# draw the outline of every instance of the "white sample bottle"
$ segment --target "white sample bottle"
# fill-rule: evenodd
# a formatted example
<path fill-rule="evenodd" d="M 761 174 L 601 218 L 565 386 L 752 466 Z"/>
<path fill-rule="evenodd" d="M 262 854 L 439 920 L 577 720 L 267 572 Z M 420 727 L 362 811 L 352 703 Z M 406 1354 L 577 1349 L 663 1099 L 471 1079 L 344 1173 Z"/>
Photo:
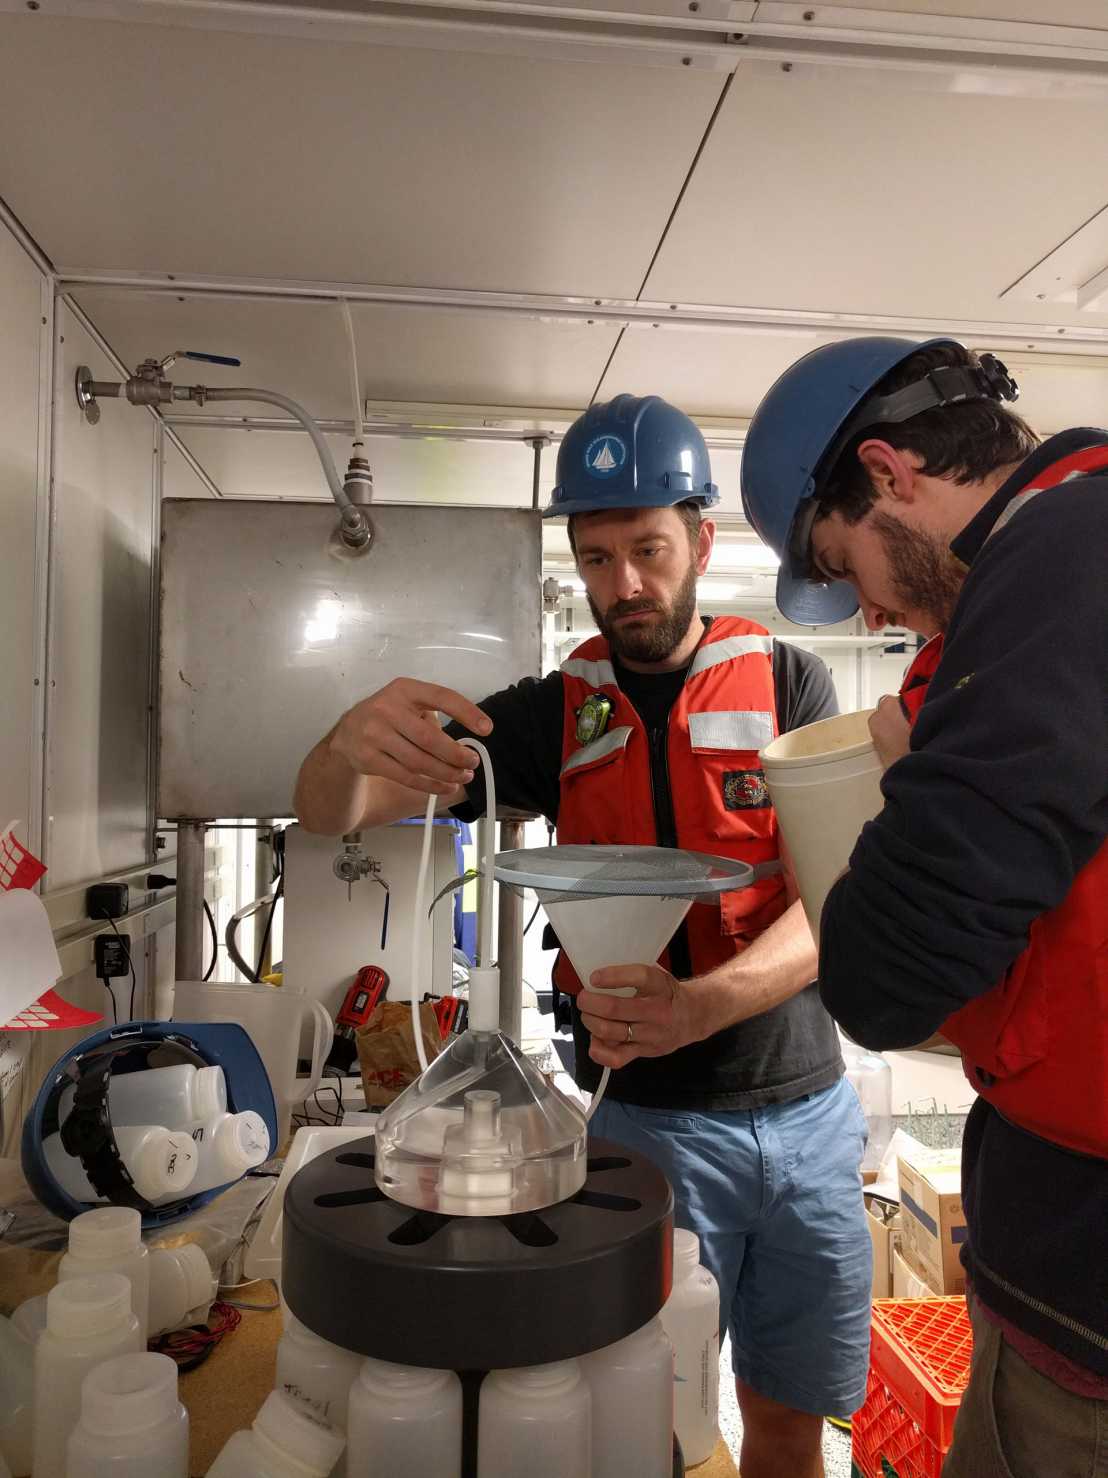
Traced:
<path fill-rule="evenodd" d="M 11 1317 L 12 1324 L 33 1347 L 46 1326 L 46 1314 L 47 1294 L 39 1294 L 26 1300 L 13 1310 Z"/>
<path fill-rule="evenodd" d="M 189 1422 L 186 1410 L 178 1399 L 177 1366 L 168 1356 L 149 1352 L 117 1356 L 90 1370 L 82 1385 L 80 1418 L 68 1441 L 66 1478 L 189 1478 Z"/>
<path fill-rule="evenodd" d="M 160 1124 L 172 1130 L 190 1128 L 196 1124 L 206 1122 L 227 1111 L 227 1094 L 223 1069 L 218 1066 L 195 1067 L 189 1064 L 175 1064 L 168 1066 L 112 1075 L 109 1080 L 109 1112 L 113 1126 L 126 1125 Z M 59 1099 L 59 1123 L 64 1123 L 71 1109 L 76 1089 L 68 1086 Z"/>
<path fill-rule="evenodd" d="M 80 1416 L 82 1382 L 91 1369 L 116 1355 L 141 1352 L 139 1324 L 131 1310 L 131 1284 L 121 1273 L 102 1273 L 58 1283 L 48 1296 L 47 1325 L 35 1348 L 33 1466 L 34 1478 L 65 1478 L 68 1439 Z"/>
<path fill-rule="evenodd" d="M 591 1478 L 591 1397 L 578 1360 L 569 1360 L 555 1363 L 489 1372 L 482 1384 L 479 1403 L 478 1478 L 523 1478 Z"/>
<path fill-rule="evenodd" d="M 346 1433 L 349 1396 L 352 1384 L 357 1378 L 365 1357 L 322 1339 L 287 1311 L 284 1315 L 284 1331 L 277 1347 L 275 1388 L 283 1391 L 293 1400 L 305 1406 L 312 1415 Z"/>
<path fill-rule="evenodd" d="M 31 1472 L 33 1423 L 33 1346 L 9 1320 L 0 1316 L 0 1463 L 6 1462 L 15 1475 L 25 1475 Z"/>
<path fill-rule="evenodd" d="M 198 1150 L 189 1134 L 182 1131 L 171 1131 L 162 1126 L 120 1126 L 114 1130 L 116 1145 L 137 1191 L 149 1201 L 173 1200 L 189 1192 L 198 1165 Z M 76 1200 L 97 1202 L 105 1200 L 91 1186 L 80 1159 L 69 1155 L 58 1133 L 43 1140 L 43 1149 L 48 1167 L 63 1189 Z"/>
<path fill-rule="evenodd" d="M 342 1453 L 344 1444 L 343 1435 L 315 1418 L 280 1391 L 274 1391 L 266 1398 L 251 1428 L 233 1434 L 208 1470 L 208 1478 L 328 1478 Z"/>
<path fill-rule="evenodd" d="M 460 1478 L 462 1441 L 462 1391 L 459 1377 L 452 1371 L 417 1368 L 365 1358 L 349 1394 L 347 1470 L 351 1476 L 369 1474 L 401 1478 Z"/>
<path fill-rule="evenodd" d="M 263 1163 L 270 1155 L 270 1137 L 264 1119 L 253 1110 L 239 1113 L 221 1113 L 203 1124 L 193 1126 L 190 1132 L 198 1157 L 197 1173 L 189 1187 L 190 1196 L 236 1181 L 249 1170 Z"/>
<path fill-rule="evenodd" d="M 211 1269 L 207 1255 L 197 1243 L 187 1243 L 175 1248 L 153 1248 L 149 1250 L 150 1270 L 149 1337 L 204 1322 L 217 1293 L 218 1281 Z"/>
<path fill-rule="evenodd" d="M 672 1478 L 673 1460 L 674 1355 L 672 1347 L 659 1319 L 655 1317 L 639 1330 L 613 1344 L 582 1357 L 581 1364 L 591 1393 L 592 1429 L 592 1478 Z"/>
<path fill-rule="evenodd" d="M 673 1288 L 659 1316 L 674 1349 L 675 1388 L 674 1419 L 686 1466 L 702 1463 L 711 1455 L 718 1438 L 719 1382 L 719 1290 L 713 1275 L 699 1264 L 699 1240 L 695 1233 L 679 1228 L 674 1235 Z"/>
<path fill-rule="evenodd" d="M 59 1281 L 100 1273 L 119 1272 L 129 1279 L 132 1293 L 132 1311 L 138 1320 L 143 1349 L 149 1337 L 150 1256 L 141 1238 L 141 1215 L 137 1209 L 119 1206 L 106 1206 L 79 1215 L 69 1223 L 68 1250 L 61 1260 L 58 1272 Z"/>

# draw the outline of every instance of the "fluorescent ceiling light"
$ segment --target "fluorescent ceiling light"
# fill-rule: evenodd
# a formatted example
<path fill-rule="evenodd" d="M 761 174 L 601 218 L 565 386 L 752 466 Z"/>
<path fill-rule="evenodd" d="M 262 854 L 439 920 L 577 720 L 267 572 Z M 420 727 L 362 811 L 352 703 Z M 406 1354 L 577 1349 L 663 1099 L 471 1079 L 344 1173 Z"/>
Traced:
<path fill-rule="evenodd" d="M 767 546 L 761 543 L 750 542 L 716 543 L 707 573 L 712 574 L 719 572 L 731 573 L 776 570 L 780 563 L 778 556 Z"/>

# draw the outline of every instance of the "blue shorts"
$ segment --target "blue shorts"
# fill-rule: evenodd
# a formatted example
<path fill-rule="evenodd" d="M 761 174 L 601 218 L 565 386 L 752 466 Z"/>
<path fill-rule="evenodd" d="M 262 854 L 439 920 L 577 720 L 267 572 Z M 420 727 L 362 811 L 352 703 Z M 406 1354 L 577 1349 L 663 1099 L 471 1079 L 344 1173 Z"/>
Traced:
<path fill-rule="evenodd" d="M 871 1245 L 864 1217 L 860 1169 L 867 1129 L 857 1097 L 845 1077 L 832 1087 L 790 1102 L 747 1111 L 673 1112 L 603 1100 L 590 1125 L 591 1132 L 647 1155 L 666 1175 L 674 1189 L 677 1225 L 697 1232 L 702 1262 L 717 1278 L 721 1295 L 721 1332 L 730 1331 L 734 1375 L 763 1396 L 805 1413 L 847 1418 L 863 1404 L 869 1359 Z"/>

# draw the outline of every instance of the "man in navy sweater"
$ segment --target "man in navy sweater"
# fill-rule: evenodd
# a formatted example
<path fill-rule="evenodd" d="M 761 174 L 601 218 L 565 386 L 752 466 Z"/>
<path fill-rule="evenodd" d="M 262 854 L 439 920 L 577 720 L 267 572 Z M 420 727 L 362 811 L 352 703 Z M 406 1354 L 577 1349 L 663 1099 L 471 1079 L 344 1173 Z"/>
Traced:
<path fill-rule="evenodd" d="M 807 624 L 842 620 L 860 607 L 871 629 L 892 623 L 944 638 L 944 648 L 911 734 L 895 699 L 884 700 L 870 727 L 888 767 L 881 815 L 864 828 L 846 872 L 829 895 L 821 925 L 820 990 L 829 1011 L 860 1043 L 877 1048 L 910 1047 L 940 1030 L 959 1050 L 976 1093 L 963 1145 L 963 1196 L 969 1234 L 964 1254 L 975 1334 L 974 1364 L 943 1478 L 1089 1478 L 1108 1460 L 1108 840 L 1108 432 L 1079 428 L 1041 444 L 1005 404 L 1018 393 L 1002 364 L 945 339 L 925 343 L 873 338 L 839 342 L 799 360 L 770 390 L 752 422 L 743 457 L 743 503 L 752 524 L 782 558 L 777 601 L 784 614 Z"/>

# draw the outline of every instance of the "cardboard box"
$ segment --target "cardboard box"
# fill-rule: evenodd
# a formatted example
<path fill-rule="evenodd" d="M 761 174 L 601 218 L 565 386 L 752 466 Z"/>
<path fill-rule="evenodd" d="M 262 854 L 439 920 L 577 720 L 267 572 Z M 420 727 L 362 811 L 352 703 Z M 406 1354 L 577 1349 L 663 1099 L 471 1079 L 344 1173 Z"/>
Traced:
<path fill-rule="evenodd" d="M 865 1196 L 865 1202 L 867 1225 L 871 1239 L 873 1258 L 872 1298 L 886 1298 L 892 1295 L 891 1255 L 900 1224 L 899 1209 L 895 1203 L 873 1196 Z"/>
<path fill-rule="evenodd" d="M 911 1162 L 902 1156 L 897 1160 L 901 1198 L 901 1239 L 905 1259 L 938 1295 L 951 1295 L 965 1292 L 965 1273 L 960 1261 L 960 1249 L 966 1238 L 966 1226 L 961 1200 L 960 1150 L 929 1152 L 915 1156 Z"/>
<path fill-rule="evenodd" d="M 895 1298 L 914 1299 L 932 1298 L 940 1296 L 907 1261 L 902 1247 L 897 1245 L 891 1249 L 891 1296 Z"/>

